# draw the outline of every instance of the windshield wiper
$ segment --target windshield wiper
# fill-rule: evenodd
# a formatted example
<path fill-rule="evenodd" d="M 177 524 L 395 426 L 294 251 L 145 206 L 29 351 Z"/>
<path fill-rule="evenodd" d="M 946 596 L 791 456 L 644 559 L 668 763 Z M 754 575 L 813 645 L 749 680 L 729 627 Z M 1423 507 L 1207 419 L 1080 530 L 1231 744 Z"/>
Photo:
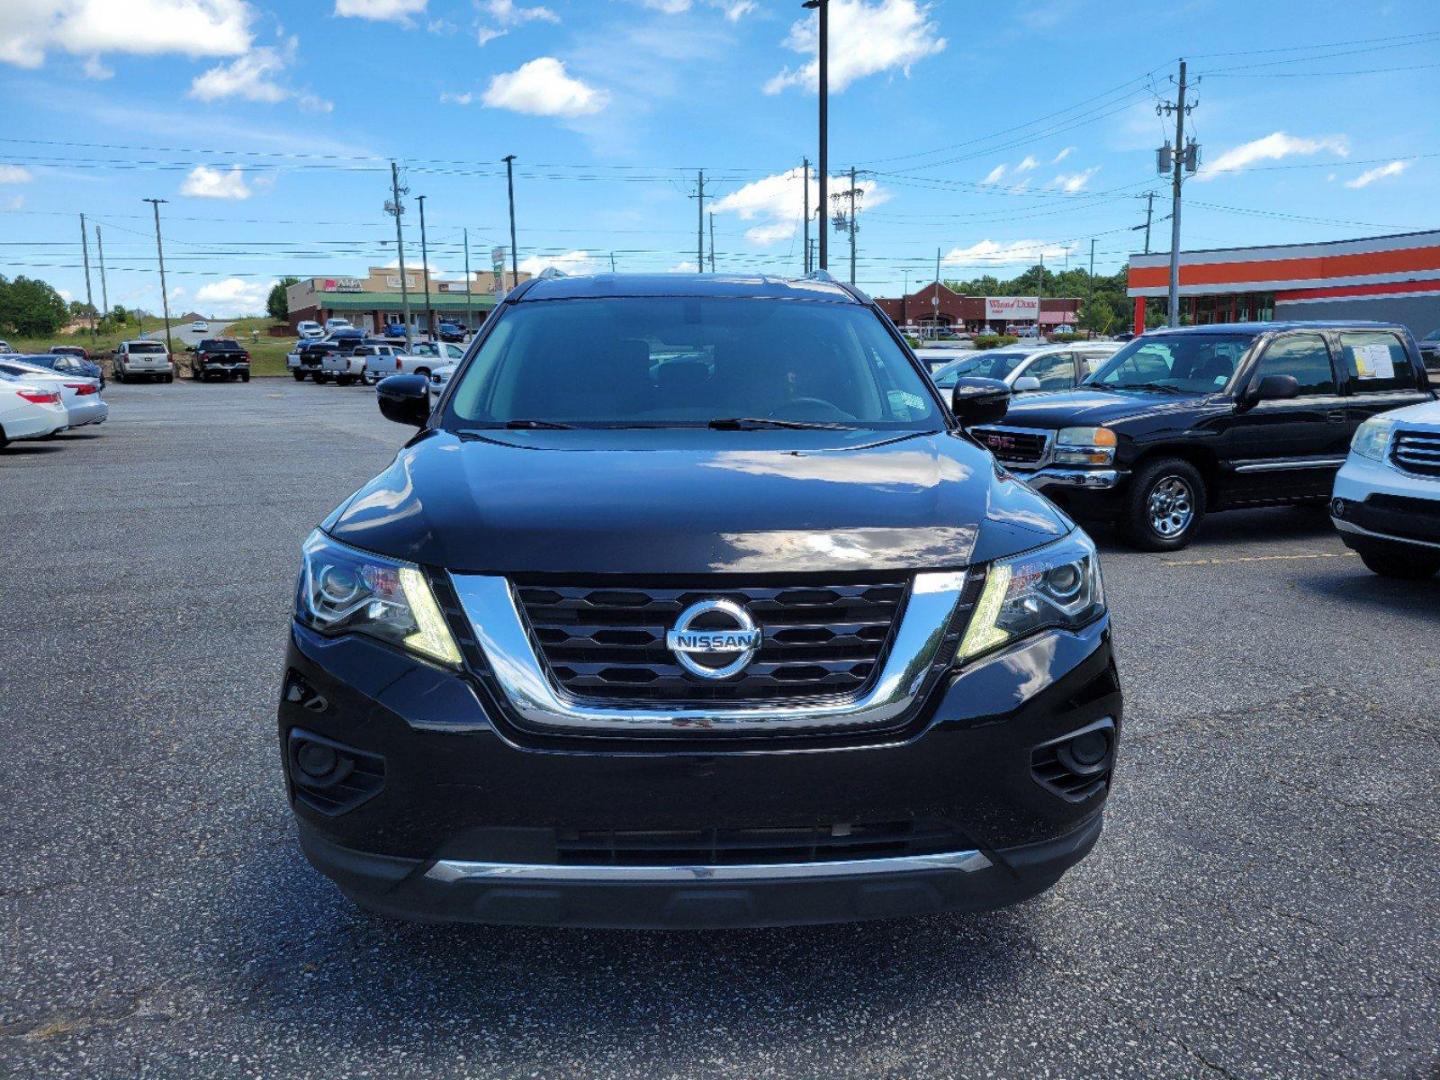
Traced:
<path fill-rule="evenodd" d="M 802 421 L 749 417 L 714 418 L 706 423 L 708 428 L 718 430 L 756 430 L 773 428 L 788 429 L 851 430 L 852 425 L 813 421 Z"/>
<path fill-rule="evenodd" d="M 1167 384 L 1152 382 L 1143 382 L 1145 383 L 1116 385 L 1112 388 L 1119 390 L 1150 390 L 1175 394 L 1184 394 L 1188 392 L 1180 388 Z"/>
<path fill-rule="evenodd" d="M 459 434 L 479 434 L 484 431 L 504 429 L 523 430 L 566 430 L 571 429 L 573 425 L 550 421 L 534 419 L 515 419 L 511 420 L 487 423 L 475 428 L 459 429 Z"/>

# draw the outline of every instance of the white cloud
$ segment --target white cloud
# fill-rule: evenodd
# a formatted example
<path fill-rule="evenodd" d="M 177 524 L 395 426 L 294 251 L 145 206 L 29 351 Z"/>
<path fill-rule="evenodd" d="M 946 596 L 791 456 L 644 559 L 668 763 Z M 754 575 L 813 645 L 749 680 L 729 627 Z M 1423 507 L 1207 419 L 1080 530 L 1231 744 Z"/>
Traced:
<path fill-rule="evenodd" d="M 1057 188 L 1067 194 L 1074 194 L 1084 190 L 1093 176 L 1101 169 L 1098 165 L 1084 170 L 1071 173 L 1060 173 L 1047 183 L 1046 187 Z"/>
<path fill-rule="evenodd" d="M 203 285 L 195 292 L 195 300 L 200 304 L 209 306 L 212 310 L 225 315 L 257 314 L 264 310 L 266 299 L 275 282 L 250 280 L 237 277 L 230 277 Z M 173 289 L 172 296 L 179 295 Z"/>
<path fill-rule="evenodd" d="M 908 77 L 912 64 L 942 51 L 947 43 L 930 17 L 931 6 L 914 0 L 829 0 L 829 90 L 837 94 L 854 82 L 869 75 L 899 69 Z M 785 68 L 764 85 L 766 94 L 777 94 L 790 86 L 814 90 L 818 87 L 818 59 L 809 59 L 798 69 Z M 818 56 L 818 19 L 812 14 L 792 24 L 783 45 L 809 58 Z"/>
<path fill-rule="evenodd" d="M 410 17 L 425 12 L 428 0 L 335 0 L 334 15 L 344 17 L 356 17 L 379 21 L 391 21 L 408 22 Z"/>
<path fill-rule="evenodd" d="M 758 0 L 706 0 L 708 6 L 722 11 L 728 21 L 737 22 L 746 15 L 758 9 Z M 640 0 L 642 6 L 668 14 L 679 14 L 690 11 L 694 5 L 694 0 Z"/>
<path fill-rule="evenodd" d="M 1032 265 L 1039 260 L 1042 251 L 1046 259 L 1062 258 L 1071 249 L 1064 245 L 1035 240 L 1024 240 L 1000 242 L 986 239 L 966 247 L 955 247 L 941 258 L 944 265 L 967 265 L 998 266 L 1016 264 Z"/>
<path fill-rule="evenodd" d="M 332 104 L 308 92 L 297 91 L 284 83 L 280 76 L 295 62 L 298 52 L 298 38 L 292 35 L 277 46 L 258 46 L 227 64 L 221 64 L 202 73 L 194 79 L 188 92 L 189 96 L 207 102 L 236 96 L 250 101 L 273 104 L 293 99 L 309 111 L 328 112 L 333 108 Z"/>
<path fill-rule="evenodd" d="M 609 94 L 568 75 L 564 63 L 553 57 L 541 57 L 524 64 L 515 71 L 496 75 L 483 95 L 484 105 L 532 115 L 572 117 L 596 113 L 602 110 L 609 101 Z"/>
<path fill-rule="evenodd" d="M 486 13 L 493 24 L 477 23 L 477 44 L 482 47 L 491 41 L 508 33 L 510 29 L 528 22 L 537 21 L 555 24 L 560 22 L 560 18 L 549 8 L 539 5 L 526 7 L 517 4 L 516 0 L 477 0 L 477 7 Z"/>
<path fill-rule="evenodd" d="M 1353 179 L 1345 182 L 1344 186 L 1353 189 L 1362 189 L 1383 178 L 1400 175 L 1408 168 L 1408 161 L 1396 160 L 1384 165 L 1369 169 Z"/>
<path fill-rule="evenodd" d="M 20 210 L 25 204 L 25 196 L 22 194 L 17 194 L 4 201 L 3 204 L 4 209 L 15 211 Z"/>
<path fill-rule="evenodd" d="M 253 194 L 239 165 L 233 167 L 227 172 L 200 164 L 188 174 L 181 188 L 181 195 L 201 198 L 240 200 L 248 199 Z"/>
<path fill-rule="evenodd" d="M 789 239 L 801 228 L 805 202 L 803 170 L 793 169 L 749 183 L 714 201 L 709 209 L 718 214 L 734 213 L 743 221 L 757 223 L 746 230 L 745 237 L 752 244 L 766 246 Z M 889 201 L 891 194 L 871 180 L 860 180 L 857 185 L 863 193 L 859 203 L 862 218 L 865 210 Z M 813 213 L 819 198 L 818 178 L 812 174 L 809 197 L 809 204 Z M 829 183 L 829 192 L 849 189 L 849 177 L 832 177 Z M 828 221 L 822 221 L 816 227 L 828 227 Z"/>
<path fill-rule="evenodd" d="M 1076 147 L 1072 146 L 1067 146 L 1060 150 L 1050 162 L 1053 165 L 1061 163 L 1065 160 L 1075 151 Z"/>
<path fill-rule="evenodd" d="M 562 254 L 546 256 L 536 255 L 521 259 L 518 264 L 519 271 L 537 275 L 550 267 L 570 274 L 588 274 L 597 272 L 602 266 L 601 260 L 585 250 L 574 250 Z"/>
<path fill-rule="evenodd" d="M 1222 174 L 1239 172 L 1260 161 L 1277 160 L 1296 155 L 1312 155 L 1326 150 L 1344 158 L 1349 152 L 1348 144 L 1344 136 L 1322 136 L 1313 138 L 1297 137 L 1279 131 L 1229 149 L 1198 171 L 1196 178 L 1202 181 L 1211 180 Z"/>
<path fill-rule="evenodd" d="M 85 76 L 89 79 L 97 81 L 107 80 L 114 76 L 114 71 L 103 64 L 98 55 L 92 55 L 86 59 L 82 69 Z"/>
<path fill-rule="evenodd" d="M 641 0 L 642 6 L 668 14 L 678 14 L 690 10 L 693 0 Z"/>
<path fill-rule="evenodd" d="M 992 185 L 999 182 L 1003 178 L 1007 171 L 1007 164 L 1001 163 L 993 168 L 982 180 L 980 184 L 987 185 Z"/>
<path fill-rule="evenodd" d="M 669 268 L 668 272 L 675 273 L 694 273 L 698 272 L 697 264 L 692 261 L 682 261 Z"/>
<path fill-rule="evenodd" d="M 33 174 L 23 166 L 0 164 L 0 183 L 27 183 L 34 179 Z"/>
<path fill-rule="evenodd" d="M 1039 163 L 1037 159 L 1032 155 L 1027 155 L 1024 159 L 1016 165 L 1015 170 L 1017 172 L 1029 171 L 1038 167 Z"/>
<path fill-rule="evenodd" d="M 39 68 L 52 48 L 93 59 L 106 52 L 152 55 L 179 53 L 192 57 L 236 55 L 250 47 L 253 10 L 244 0 L 5 0 L 0 5 L 0 61 L 28 68 Z"/>
<path fill-rule="evenodd" d="M 473 92 L 468 91 L 464 92 L 442 92 L 439 100 L 443 103 L 455 104 L 465 106 L 471 104 L 474 98 Z"/>

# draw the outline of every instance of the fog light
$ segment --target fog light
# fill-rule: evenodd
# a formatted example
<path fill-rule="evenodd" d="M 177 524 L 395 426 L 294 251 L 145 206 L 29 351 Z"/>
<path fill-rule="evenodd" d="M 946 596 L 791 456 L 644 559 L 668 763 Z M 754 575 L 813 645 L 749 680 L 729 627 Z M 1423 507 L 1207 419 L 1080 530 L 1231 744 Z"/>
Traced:
<path fill-rule="evenodd" d="M 1107 766 L 1110 753 L 1110 739 L 1107 730 L 1094 730 L 1081 735 L 1061 745 L 1057 750 L 1057 756 L 1062 764 L 1077 775 L 1086 776 L 1103 772 Z"/>
<path fill-rule="evenodd" d="M 299 768 L 309 777 L 315 779 L 324 778 L 334 771 L 338 762 L 338 756 L 334 748 L 313 742 L 303 742 L 297 751 L 296 758 Z"/>
<path fill-rule="evenodd" d="M 1340 498 L 1334 498 L 1331 503 L 1331 512 L 1334 517 L 1339 518 L 1344 518 L 1347 509 L 1345 500 Z"/>

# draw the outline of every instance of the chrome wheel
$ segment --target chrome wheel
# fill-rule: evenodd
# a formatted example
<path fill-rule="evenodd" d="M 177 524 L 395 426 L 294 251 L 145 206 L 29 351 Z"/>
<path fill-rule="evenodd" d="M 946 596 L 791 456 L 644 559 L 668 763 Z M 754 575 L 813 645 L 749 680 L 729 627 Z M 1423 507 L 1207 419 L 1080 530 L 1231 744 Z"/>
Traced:
<path fill-rule="evenodd" d="M 1160 537 L 1170 539 L 1180 535 L 1190 527 L 1195 515 L 1195 498 L 1189 484 L 1180 477 L 1171 475 L 1160 478 L 1151 489 L 1148 500 L 1148 509 L 1151 528 Z"/>

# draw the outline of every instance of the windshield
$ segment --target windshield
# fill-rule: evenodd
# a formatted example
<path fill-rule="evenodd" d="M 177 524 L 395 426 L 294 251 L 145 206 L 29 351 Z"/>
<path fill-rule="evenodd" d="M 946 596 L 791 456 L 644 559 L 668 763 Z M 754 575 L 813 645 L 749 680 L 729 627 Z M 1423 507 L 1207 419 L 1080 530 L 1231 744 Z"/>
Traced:
<path fill-rule="evenodd" d="M 936 384 L 943 389 L 952 389 L 960 377 L 980 377 L 1005 380 L 1031 353 L 1027 351 L 1015 351 L 997 350 L 984 353 L 961 360 L 937 373 Z"/>
<path fill-rule="evenodd" d="M 1137 389 L 1194 393 L 1212 393 L 1222 391 L 1232 378 L 1240 360 L 1255 338 L 1254 334 L 1217 333 L 1144 336 L 1134 339 L 1112 357 L 1087 381 L 1087 385 L 1118 389 Z"/>
<path fill-rule="evenodd" d="M 1440 328 L 1437 328 L 1426 335 L 1423 340 L 1428 341 L 1440 341 Z"/>
<path fill-rule="evenodd" d="M 740 419 L 806 425 L 933 430 L 945 423 L 919 372 L 872 312 L 861 306 L 787 300 L 665 297 L 534 302 L 517 305 L 503 316 L 465 370 L 451 397 L 446 422 L 459 428 L 540 420 L 570 426 L 703 426 L 716 421 Z"/>
<path fill-rule="evenodd" d="M 129 347 L 130 353 L 165 353 L 165 346 L 159 343 L 143 343 L 133 343 Z"/>

